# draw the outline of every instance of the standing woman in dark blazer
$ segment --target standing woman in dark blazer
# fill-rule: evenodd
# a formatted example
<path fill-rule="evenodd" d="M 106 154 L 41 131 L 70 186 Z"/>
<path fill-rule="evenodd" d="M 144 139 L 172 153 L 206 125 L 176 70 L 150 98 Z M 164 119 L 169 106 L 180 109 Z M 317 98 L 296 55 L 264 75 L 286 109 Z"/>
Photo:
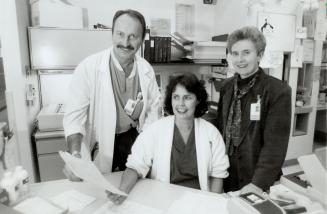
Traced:
<path fill-rule="evenodd" d="M 281 175 L 281 168 L 285 159 L 289 140 L 291 116 L 291 88 L 285 83 L 273 77 L 266 75 L 263 70 L 259 67 L 259 63 L 263 55 L 266 45 L 266 41 L 264 35 L 255 27 L 244 27 L 235 31 L 229 35 L 227 45 L 228 53 L 231 58 L 231 64 L 235 71 L 235 75 L 225 80 L 220 93 L 220 99 L 218 109 L 218 117 L 217 126 L 223 136 L 226 146 L 226 151 L 230 160 L 229 177 L 224 180 L 224 192 L 241 190 L 241 193 L 251 192 L 262 193 L 262 190 L 268 190 Z"/>

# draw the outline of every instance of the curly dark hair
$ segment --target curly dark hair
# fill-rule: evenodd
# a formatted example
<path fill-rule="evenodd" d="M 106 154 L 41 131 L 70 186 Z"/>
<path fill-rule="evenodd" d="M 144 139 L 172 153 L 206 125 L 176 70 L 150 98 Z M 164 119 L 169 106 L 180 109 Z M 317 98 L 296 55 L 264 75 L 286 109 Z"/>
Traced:
<path fill-rule="evenodd" d="M 170 115 L 173 115 L 172 102 L 171 103 L 172 98 L 172 94 L 175 90 L 178 84 L 184 86 L 187 91 L 191 93 L 195 94 L 196 97 L 199 103 L 197 105 L 195 109 L 194 116 L 196 118 L 200 117 L 205 114 L 208 109 L 208 105 L 207 101 L 208 95 L 205 89 L 204 84 L 204 83 L 197 78 L 195 74 L 189 73 L 184 73 L 177 76 L 171 78 L 167 86 L 166 87 L 164 105 L 164 111 Z"/>

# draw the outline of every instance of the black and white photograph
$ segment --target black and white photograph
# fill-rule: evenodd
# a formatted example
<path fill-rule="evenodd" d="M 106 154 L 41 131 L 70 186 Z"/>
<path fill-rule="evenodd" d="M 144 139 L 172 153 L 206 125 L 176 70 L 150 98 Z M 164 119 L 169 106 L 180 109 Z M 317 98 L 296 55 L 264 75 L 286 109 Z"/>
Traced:
<path fill-rule="evenodd" d="M 327 210 L 327 0 L 321 0 L 82 0 L 0 0 L 0 214 L 174 214 L 301 214 L 325 214 Z"/>

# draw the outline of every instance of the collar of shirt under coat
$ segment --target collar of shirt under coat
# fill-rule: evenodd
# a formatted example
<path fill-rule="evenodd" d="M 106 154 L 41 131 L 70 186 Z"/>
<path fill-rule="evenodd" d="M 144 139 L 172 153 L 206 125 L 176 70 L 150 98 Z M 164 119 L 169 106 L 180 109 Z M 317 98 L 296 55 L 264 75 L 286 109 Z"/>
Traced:
<path fill-rule="evenodd" d="M 121 72 L 122 72 L 126 73 L 125 72 L 119 62 L 115 55 L 114 50 L 113 52 L 113 47 L 111 50 L 111 58 L 113 61 L 114 65 L 116 68 L 117 69 Z M 133 67 L 131 72 L 129 76 L 126 78 L 133 78 L 135 76 L 137 67 L 136 64 L 136 57 L 134 57 Z"/>

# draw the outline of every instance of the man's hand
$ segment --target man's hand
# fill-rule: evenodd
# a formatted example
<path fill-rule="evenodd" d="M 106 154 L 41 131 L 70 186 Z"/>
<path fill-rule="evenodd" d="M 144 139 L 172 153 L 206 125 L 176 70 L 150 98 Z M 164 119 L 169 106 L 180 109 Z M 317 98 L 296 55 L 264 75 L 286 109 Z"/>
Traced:
<path fill-rule="evenodd" d="M 106 191 L 107 196 L 114 204 L 119 205 L 121 204 L 126 200 L 127 196 L 124 196 L 110 192 L 111 191 L 106 190 L 105 193 Z"/>
<path fill-rule="evenodd" d="M 263 191 L 262 189 L 255 185 L 251 183 L 248 184 L 241 189 L 241 193 L 239 194 L 244 194 L 249 192 L 253 192 L 259 195 L 262 195 Z"/>

